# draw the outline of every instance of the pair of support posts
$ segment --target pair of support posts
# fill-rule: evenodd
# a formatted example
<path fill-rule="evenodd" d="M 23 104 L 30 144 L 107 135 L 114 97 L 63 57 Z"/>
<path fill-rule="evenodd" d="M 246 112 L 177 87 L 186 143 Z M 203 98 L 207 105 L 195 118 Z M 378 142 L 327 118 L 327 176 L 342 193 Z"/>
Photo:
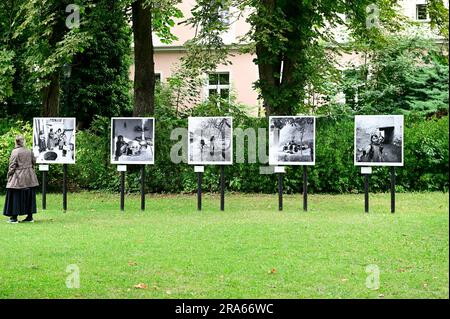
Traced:
<path fill-rule="evenodd" d="M 202 209 L 202 182 L 204 170 L 204 166 L 194 166 L 194 171 L 197 175 L 197 208 L 200 212 Z M 220 179 L 219 183 L 220 189 L 220 210 L 223 211 L 225 210 L 225 177 L 224 166 L 220 164 Z"/>
<path fill-rule="evenodd" d="M 279 211 L 283 211 L 283 175 L 285 172 L 285 167 L 283 166 L 278 166 L 274 167 L 274 173 L 277 174 L 278 180 L 278 201 Z M 302 191 L 303 197 L 303 209 L 305 212 L 308 211 L 308 175 L 307 166 L 303 166 L 303 187 Z"/>
<path fill-rule="evenodd" d="M 372 167 L 361 167 L 361 173 L 364 177 L 364 205 L 365 213 L 369 213 L 369 184 L 370 176 L 372 173 Z M 395 167 L 390 167 L 390 183 L 391 205 L 391 213 L 395 213 L 396 207 L 396 189 L 395 191 L 396 183 L 396 172 Z"/>
<path fill-rule="evenodd" d="M 48 177 L 49 165 L 39 165 L 39 169 L 42 173 L 42 209 L 45 210 L 47 209 L 47 193 Z M 67 210 L 67 198 L 68 188 L 67 184 L 68 178 L 68 166 L 67 164 L 63 164 L 63 183 L 62 187 L 63 199 L 63 209 L 65 213 Z"/>
<path fill-rule="evenodd" d="M 127 170 L 127 165 L 118 165 L 116 170 L 120 172 L 120 207 L 121 211 L 125 211 L 125 174 Z M 141 207 L 141 211 L 145 211 L 146 206 L 145 187 L 145 165 L 141 165 L 140 168 L 140 185 Z"/>

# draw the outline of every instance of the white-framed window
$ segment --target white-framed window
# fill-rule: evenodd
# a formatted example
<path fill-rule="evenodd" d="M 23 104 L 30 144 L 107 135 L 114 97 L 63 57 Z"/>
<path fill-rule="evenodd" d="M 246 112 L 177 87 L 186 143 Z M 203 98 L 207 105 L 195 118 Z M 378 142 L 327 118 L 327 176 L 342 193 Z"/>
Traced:
<path fill-rule="evenodd" d="M 425 3 L 423 4 L 416 4 L 416 20 L 421 21 L 426 21 L 429 19 L 428 15 L 428 11 L 427 4 Z"/>
<path fill-rule="evenodd" d="M 216 72 L 208 74 L 207 83 L 207 97 L 219 96 L 223 99 L 230 99 L 230 72 Z"/>

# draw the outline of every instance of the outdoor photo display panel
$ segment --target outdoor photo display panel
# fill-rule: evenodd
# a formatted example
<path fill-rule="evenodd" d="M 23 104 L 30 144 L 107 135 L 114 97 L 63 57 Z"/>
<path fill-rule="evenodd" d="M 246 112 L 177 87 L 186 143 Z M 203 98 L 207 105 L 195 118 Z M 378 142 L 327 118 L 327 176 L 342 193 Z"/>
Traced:
<path fill-rule="evenodd" d="M 275 116 L 269 118 L 269 164 L 274 166 L 295 165 L 315 165 L 315 117 L 311 116 Z"/>
<path fill-rule="evenodd" d="M 360 166 L 403 166 L 403 159 L 404 155 L 403 146 L 404 119 L 402 115 L 363 115 L 359 116 L 355 116 L 355 143 L 354 157 L 355 165 Z"/>
<path fill-rule="evenodd" d="M 190 117 L 188 121 L 189 140 L 188 149 L 188 163 L 194 165 L 206 165 L 210 164 L 229 165 L 233 163 L 233 136 L 232 117 Z"/>
<path fill-rule="evenodd" d="M 76 151 L 75 146 L 75 138 L 76 118 L 34 118 L 33 123 L 33 152 L 37 159 L 37 163 L 42 164 L 75 164 L 75 155 Z"/>
<path fill-rule="evenodd" d="M 154 164 L 154 118 L 111 118 L 111 163 L 120 165 L 135 164 L 145 165 L 148 164 Z"/>

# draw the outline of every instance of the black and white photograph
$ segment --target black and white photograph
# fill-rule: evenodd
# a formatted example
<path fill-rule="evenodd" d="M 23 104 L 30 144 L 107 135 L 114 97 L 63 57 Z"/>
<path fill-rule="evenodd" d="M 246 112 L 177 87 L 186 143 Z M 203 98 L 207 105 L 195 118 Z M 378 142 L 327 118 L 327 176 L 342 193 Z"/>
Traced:
<path fill-rule="evenodd" d="M 228 165 L 232 164 L 233 148 L 233 140 L 232 117 L 190 117 L 188 121 L 189 140 L 188 151 L 188 163 L 194 165 L 205 165 L 209 164 Z"/>
<path fill-rule="evenodd" d="M 111 118 L 111 163 L 120 165 L 135 164 L 154 164 L 154 118 Z"/>
<path fill-rule="evenodd" d="M 34 118 L 33 123 L 33 153 L 37 159 L 36 162 L 40 164 L 75 164 L 75 138 L 76 118 Z"/>
<path fill-rule="evenodd" d="M 295 165 L 315 165 L 315 117 L 311 116 L 293 116 L 289 117 L 283 116 L 274 116 L 269 118 L 269 164 L 274 166 Z"/>
<path fill-rule="evenodd" d="M 402 115 L 366 115 L 362 116 L 355 116 L 355 151 L 354 153 L 355 165 L 360 166 L 403 166 L 403 141 L 404 119 Z"/>

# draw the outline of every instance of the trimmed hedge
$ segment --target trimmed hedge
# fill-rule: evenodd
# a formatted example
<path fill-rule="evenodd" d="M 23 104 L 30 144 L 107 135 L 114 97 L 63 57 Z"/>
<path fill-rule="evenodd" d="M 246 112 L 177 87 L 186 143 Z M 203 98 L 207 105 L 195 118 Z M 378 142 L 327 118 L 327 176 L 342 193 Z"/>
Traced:
<path fill-rule="evenodd" d="M 449 183 L 449 117 L 427 120 L 409 115 L 405 120 L 405 166 L 397 169 L 397 183 L 398 191 L 448 191 Z M 342 193 L 363 191 L 363 181 L 359 168 L 353 165 L 353 142 L 354 126 L 352 118 L 335 119 L 319 117 L 316 126 L 316 165 L 309 168 L 309 190 L 313 193 Z M 77 164 L 69 166 L 69 187 L 72 191 L 83 190 L 96 190 L 117 192 L 119 188 L 119 175 L 116 171 L 116 166 L 109 164 L 109 131 L 110 120 L 105 118 L 97 118 L 89 130 L 77 132 Z M 177 141 L 170 140 L 170 134 L 173 128 L 187 128 L 187 119 L 177 119 L 166 117 L 156 122 L 155 166 L 147 166 L 146 185 L 148 191 L 164 193 L 195 192 L 196 188 L 196 178 L 193 168 L 185 163 L 175 164 L 170 161 L 170 150 Z M 227 190 L 231 191 L 272 193 L 277 191 L 276 177 L 272 175 L 259 175 L 259 168 L 265 164 L 252 164 L 244 163 L 226 167 Z M 0 170 L 2 177 L 0 184 L 0 192 L 5 192 L 7 166 L 9 155 L 14 145 L 14 137 L 20 133 L 24 134 L 30 147 L 32 130 L 30 123 L 18 122 L 0 136 Z M 283 181 L 286 192 L 293 193 L 302 192 L 302 167 L 288 167 Z M 371 190 L 377 192 L 387 191 L 389 187 L 389 169 L 385 167 L 375 168 L 371 180 Z M 218 191 L 219 167 L 209 166 L 205 170 L 203 184 L 206 191 Z M 267 121 L 263 119 L 250 118 L 240 115 L 234 118 L 234 128 L 267 128 Z M 62 165 L 53 165 L 49 174 L 49 190 L 60 191 L 62 180 Z M 139 168 L 129 166 L 126 185 L 129 192 L 139 192 Z"/>

